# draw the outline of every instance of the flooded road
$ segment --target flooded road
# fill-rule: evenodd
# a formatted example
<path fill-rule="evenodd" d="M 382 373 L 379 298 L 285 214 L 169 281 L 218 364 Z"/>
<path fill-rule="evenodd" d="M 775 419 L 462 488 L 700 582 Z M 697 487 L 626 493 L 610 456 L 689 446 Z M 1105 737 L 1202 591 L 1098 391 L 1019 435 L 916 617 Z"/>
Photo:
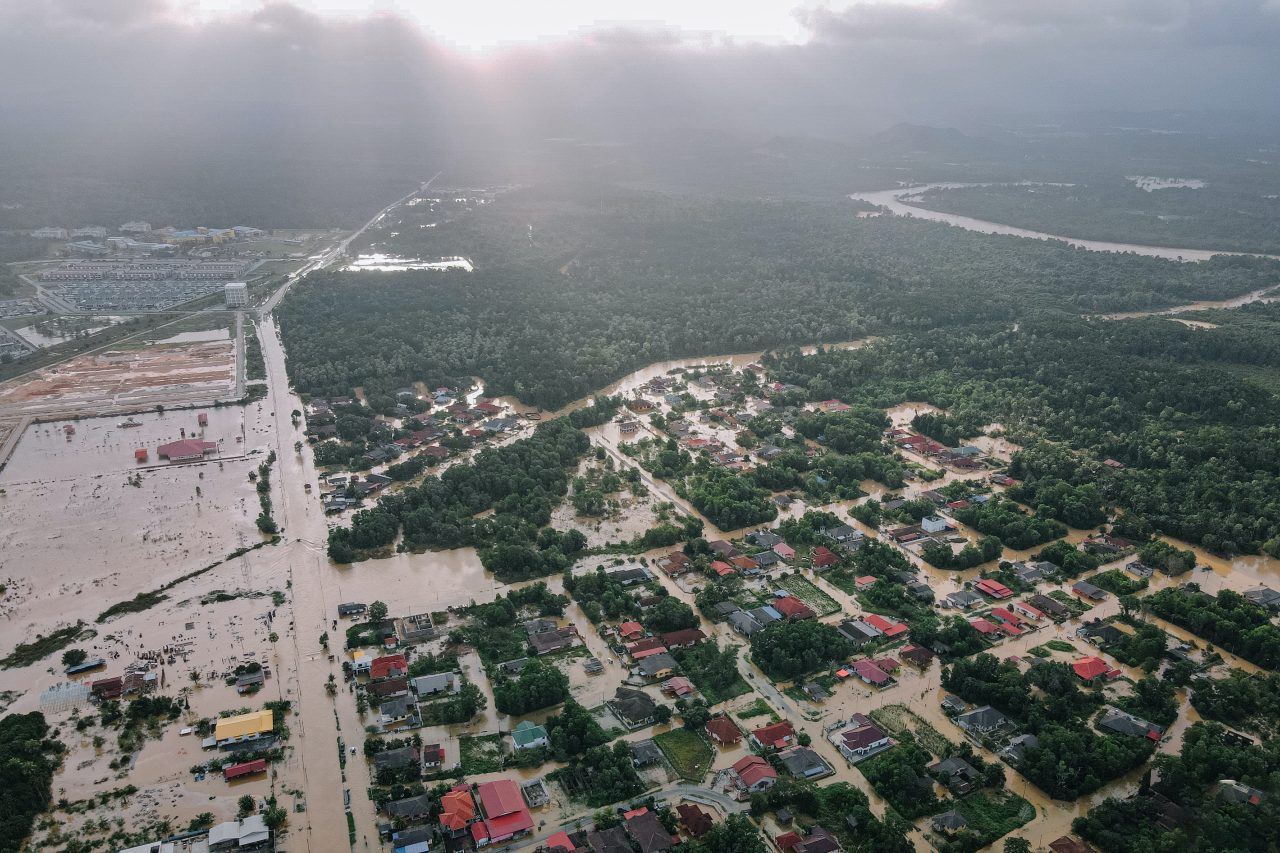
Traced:
<path fill-rule="evenodd" d="M 1031 239 L 1060 241 L 1069 245 L 1094 251 L 1127 253 L 1187 262 L 1208 260 L 1215 255 L 1244 255 L 1280 259 L 1277 255 L 1255 255 L 1251 253 L 1154 246 L 1082 239 L 1061 236 L 955 214 L 932 210 L 918 205 L 921 195 L 933 189 L 953 189 L 976 186 L 991 186 L 991 184 L 934 183 L 888 190 L 849 194 L 850 198 L 881 206 L 896 215 L 941 222 L 979 233 L 1022 237 Z"/>

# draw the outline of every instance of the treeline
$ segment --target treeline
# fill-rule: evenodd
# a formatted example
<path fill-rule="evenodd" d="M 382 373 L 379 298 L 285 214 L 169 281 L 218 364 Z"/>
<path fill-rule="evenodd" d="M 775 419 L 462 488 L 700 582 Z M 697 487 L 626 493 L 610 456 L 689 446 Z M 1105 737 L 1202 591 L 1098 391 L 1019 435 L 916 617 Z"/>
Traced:
<path fill-rule="evenodd" d="M 564 543 L 558 535 L 555 543 L 539 540 L 539 530 L 549 524 L 553 506 L 567 494 L 570 472 L 590 445 L 586 435 L 562 418 L 541 424 L 530 437 L 479 452 L 470 463 L 451 466 L 440 477 L 429 477 L 420 485 L 384 495 L 375 507 L 355 513 L 350 526 L 330 530 L 328 554 L 336 563 L 350 562 L 374 550 L 391 546 L 402 534 L 404 550 L 417 551 L 475 545 L 492 547 L 507 576 L 515 575 L 526 552 L 585 545 L 585 541 Z M 512 547 L 524 550 L 514 557 L 501 549 Z M 493 516 L 477 520 L 476 514 L 493 509 Z"/>
<path fill-rule="evenodd" d="M 1013 664 L 985 653 L 957 661 L 943 672 L 943 687 L 976 704 L 989 704 L 1001 710 L 1038 739 L 1038 745 L 1028 749 L 1016 768 L 1023 776 L 1055 799 L 1072 800 L 1091 792 L 1143 763 L 1153 751 L 1153 744 L 1145 739 L 1095 733 L 1086 722 L 1103 701 L 1099 695 L 1082 691 L 1071 668 L 1060 662 L 1037 662 L 1024 674 Z"/>
<path fill-rule="evenodd" d="M 315 395 L 348 395 L 356 385 L 378 395 L 420 379 L 435 388 L 481 376 L 492 394 L 514 394 L 525 402 L 554 410 L 648 363 L 675 357 L 774 348 L 794 343 L 845 341 L 872 332 L 933 329 L 985 322 L 1006 323 L 1043 307 L 1089 312 L 1134 309 L 1236 295 L 1273 283 L 1275 264 L 1250 258 L 1218 258 L 1202 264 L 1184 264 L 1152 258 L 1080 251 L 1061 244 L 976 234 L 943 225 L 894 217 L 857 219 L 850 205 L 788 201 L 704 199 L 596 188 L 584 193 L 554 188 L 509 193 L 476 211 L 428 229 L 404 228 L 383 249 L 419 256 L 466 254 L 478 264 L 475 272 L 321 273 L 294 289 L 278 309 L 292 379 L 300 391 Z"/>
<path fill-rule="evenodd" d="M 4 853 L 18 853 L 30 832 L 37 816 L 50 807 L 53 772 L 60 762 L 64 746 L 56 739 L 50 737 L 50 731 L 42 713 L 33 712 L 25 714 L 10 714 L 0 720 L 0 792 L 3 796 L 4 808 L 0 810 L 0 850 Z"/>
<path fill-rule="evenodd" d="M 751 657 L 769 677 L 778 681 L 790 680 L 816 671 L 822 667 L 846 659 L 852 652 L 852 647 L 848 640 L 833 626 L 813 620 L 793 621 L 784 620 L 770 625 L 751 637 Z"/>
<path fill-rule="evenodd" d="M 938 329 L 927 335 L 893 337 L 856 350 L 832 350 L 805 357 L 793 351 L 767 357 L 779 380 L 806 387 L 811 397 L 838 396 L 847 402 L 887 407 L 903 400 L 924 400 L 965 418 L 1002 423 L 1012 439 L 1029 448 L 1038 438 L 1060 444 L 1098 466 L 1096 485 L 1104 504 L 1123 508 L 1127 527 L 1167 533 L 1224 554 L 1280 551 L 1280 400 L 1254 382 L 1213 366 L 1171 362 L 1134 351 L 1146 340 L 1157 346 L 1189 331 L 1167 320 L 1091 321 L 1060 314 L 1030 316 L 1014 328 Z M 1074 487 L 1052 512 L 1062 516 L 1093 506 L 1085 477 L 1026 456 L 1018 473 L 1062 479 Z M 1123 471 L 1102 467 L 1100 461 L 1110 458 L 1125 464 Z"/>
<path fill-rule="evenodd" d="M 999 497 L 995 497 L 984 503 L 974 503 L 967 507 L 953 511 L 954 518 L 982 533 L 997 537 L 1003 544 L 1017 550 L 1024 550 L 1066 535 L 1067 530 L 1064 525 L 1052 519 L 1028 514 L 1012 503 Z"/>
<path fill-rule="evenodd" d="M 1235 591 L 1223 590 L 1215 597 L 1188 587 L 1167 587 L 1142 599 L 1142 608 L 1235 655 L 1267 669 L 1280 668 L 1280 628 L 1273 623 L 1267 610 L 1251 603 Z"/>

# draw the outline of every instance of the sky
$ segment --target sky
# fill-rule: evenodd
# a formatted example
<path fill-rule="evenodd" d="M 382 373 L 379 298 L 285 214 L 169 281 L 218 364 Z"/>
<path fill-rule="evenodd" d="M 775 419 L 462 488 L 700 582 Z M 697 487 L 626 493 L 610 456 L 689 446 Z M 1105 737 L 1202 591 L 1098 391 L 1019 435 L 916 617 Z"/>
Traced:
<path fill-rule="evenodd" d="M 411 147 L 563 137 L 605 144 L 686 129 L 761 139 L 788 134 L 846 141 L 904 122 L 967 128 L 1004 116 L 1103 110 L 1280 110 L 1280 0 L 447 0 L 0 0 L 0 117 L 7 118 L 0 148 L 23 142 L 41 151 L 53 140 L 96 151 L 148 148 L 234 151 L 248 145 L 281 153 L 324 144 L 345 156 L 381 157 Z"/>

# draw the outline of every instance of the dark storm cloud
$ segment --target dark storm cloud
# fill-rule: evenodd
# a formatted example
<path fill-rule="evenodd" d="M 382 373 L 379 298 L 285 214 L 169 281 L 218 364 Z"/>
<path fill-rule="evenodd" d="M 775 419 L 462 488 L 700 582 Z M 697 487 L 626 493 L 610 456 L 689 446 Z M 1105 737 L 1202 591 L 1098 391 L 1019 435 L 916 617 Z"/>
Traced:
<path fill-rule="evenodd" d="M 757 134 L 855 135 L 905 120 L 932 123 L 972 123 L 989 114 L 1029 110 L 1251 108 L 1274 110 L 1280 66 L 1280 2 L 1269 0 L 946 0 L 933 4 L 859 3 L 845 9 L 796 12 L 812 39 L 799 46 L 760 46 L 653 25 L 582 30 L 558 40 L 470 56 L 433 42 L 415 25 L 389 15 L 349 21 L 321 18 L 282 2 L 237 19 L 194 25 L 180 20 L 164 0 L 14 0 L 0 4 L 0 105 L 18 131 L 52 126 L 79 129 L 86 144 L 144 145 L 159 135 L 180 144 L 238 144 L 249 138 L 275 152 L 324 145 L 375 155 L 389 145 L 458 144 L 489 137 L 511 140 L 569 136 L 606 141 L 641 136 L 675 125 Z"/>

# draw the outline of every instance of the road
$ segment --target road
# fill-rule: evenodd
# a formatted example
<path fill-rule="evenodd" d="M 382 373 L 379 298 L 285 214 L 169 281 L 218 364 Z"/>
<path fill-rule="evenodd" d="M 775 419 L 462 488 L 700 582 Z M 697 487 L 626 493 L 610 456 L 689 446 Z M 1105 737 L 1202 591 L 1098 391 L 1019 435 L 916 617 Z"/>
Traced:
<path fill-rule="evenodd" d="M 271 313 L 291 286 L 307 274 L 324 269 L 343 257 L 348 245 L 387 214 L 432 184 L 439 173 L 413 192 L 386 206 L 355 232 L 290 275 L 258 311 L 257 331 L 266 367 L 267 395 L 263 402 L 275 420 L 274 447 L 277 457 L 275 515 L 285 541 L 279 547 L 277 559 L 286 561 L 291 590 L 290 605 L 293 621 L 292 641 L 278 644 L 277 671 L 288 678 L 295 714 L 290 723 L 303 780 L 308 820 L 289 833 L 289 849 L 331 851 L 346 846 L 347 828 L 343 790 L 351 790 L 350 810 L 356 819 L 357 837 L 373 832 L 375 810 L 367 795 L 369 771 L 361 756 L 340 767 L 338 739 L 359 749 L 363 742 L 363 725 L 345 688 L 334 699 L 326 693 L 325 684 L 331 674 L 342 682 L 341 666 L 330 662 L 319 638 L 327 632 L 337 604 L 337 577 L 324 552 L 328 529 L 318 503 L 305 493 L 303 484 L 317 480 L 310 455 L 293 451 L 294 442 L 303 439 L 303 423 L 294 424 L 291 414 L 303 405 L 289 384 L 284 349 Z"/>

